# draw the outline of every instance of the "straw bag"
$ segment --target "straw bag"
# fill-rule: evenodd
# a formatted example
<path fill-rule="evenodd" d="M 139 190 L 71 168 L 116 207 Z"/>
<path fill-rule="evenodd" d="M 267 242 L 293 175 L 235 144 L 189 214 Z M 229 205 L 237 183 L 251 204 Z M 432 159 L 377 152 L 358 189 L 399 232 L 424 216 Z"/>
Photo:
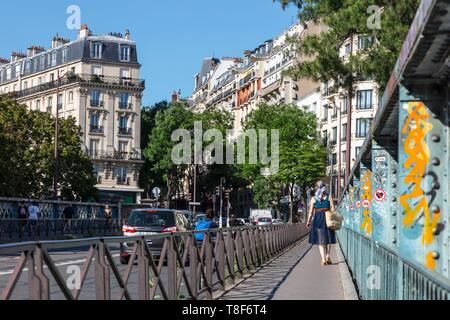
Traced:
<path fill-rule="evenodd" d="M 331 211 L 327 211 L 326 214 L 326 224 L 329 229 L 335 231 L 339 231 L 342 227 L 343 217 L 339 214 L 336 212 Z"/>

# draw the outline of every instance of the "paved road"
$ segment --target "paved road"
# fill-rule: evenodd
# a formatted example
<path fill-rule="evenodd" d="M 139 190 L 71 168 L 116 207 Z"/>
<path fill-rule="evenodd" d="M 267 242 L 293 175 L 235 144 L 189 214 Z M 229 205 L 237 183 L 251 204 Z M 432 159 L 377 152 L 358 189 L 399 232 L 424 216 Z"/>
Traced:
<path fill-rule="evenodd" d="M 292 249 L 260 270 L 221 298 L 223 300 L 344 300 L 344 289 L 341 281 L 340 266 L 345 261 L 338 261 L 335 247 L 332 253 L 334 264 L 330 266 L 322 266 L 320 256 L 317 248 L 312 246 L 305 240 L 298 244 Z"/>

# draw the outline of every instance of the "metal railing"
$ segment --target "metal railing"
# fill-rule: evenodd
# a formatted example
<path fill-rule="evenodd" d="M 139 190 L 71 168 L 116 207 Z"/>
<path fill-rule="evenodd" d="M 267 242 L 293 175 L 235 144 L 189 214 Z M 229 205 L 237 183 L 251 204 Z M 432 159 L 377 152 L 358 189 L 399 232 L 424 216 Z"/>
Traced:
<path fill-rule="evenodd" d="M 360 297 L 365 300 L 448 300 L 450 297 L 450 280 L 438 274 L 431 274 L 422 267 L 406 260 L 401 257 L 395 252 L 380 243 L 377 243 L 362 235 L 354 231 L 344 227 L 339 233 L 339 239 L 344 255 L 351 270 L 359 291 Z"/>
<path fill-rule="evenodd" d="M 0 295 L 1 300 L 10 300 L 17 291 L 25 290 L 31 300 L 49 300 L 58 292 L 67 300 L 84 300 L 84 295 L 94 291 L 96 300 L 126 299 L 153 300 L 159 299 L 170 300 L 186 299 L 190 300 L 215 299 L 242 280 L 245 275 L 251 273 L 288 249 L 307 234 L 306 227 L 302 223 L 276 226 L 239 228 L 191 232 L 172 233 L 143 237 L 125 237 L 99 238 L 71 241 L 25 243 L 0 246 L 0 255 L 20 255 L 8 280 Z M 75 248 L 85 248 L 86 255 L 80 273 L 80 284 L 73 289 L 69 288 L 68 281 L 58 267 L 52 254 L 56 250 L 69 250 Z M 114 247 L 125 242 L 133 245 L 128 264 L 121 270 L 113 254 Z M 152 241 L 164 240 L 158 261 L 152 254 Z M 199 233 L 204 233 L 204 241 L 197 241 L 194 236 Z M 28 276 L 20 279 L 28 263 Z M 91 272 L 91 264 L 95 265 L 95 272 Z M 24 280 L 21 285 L 17 286 L 19 280 Z M 132 284 L 130 278 L 138 279 Z"/>
<path fill-rule="evenodd" d="M 68 235 L 75 236 L 92 236 L 99 235 L 103 236 L 108 235 L 112 236 L 120 234 L 122 226 L 122 220 L 118 219 L 39 219 L 35 221 L 31 220 L 9 219 L 0 219 L 0 241 L 6 241 L 10 242 L 12 240 L 19 241 L 23 239 L 48 239 L 60 237 Z"/>

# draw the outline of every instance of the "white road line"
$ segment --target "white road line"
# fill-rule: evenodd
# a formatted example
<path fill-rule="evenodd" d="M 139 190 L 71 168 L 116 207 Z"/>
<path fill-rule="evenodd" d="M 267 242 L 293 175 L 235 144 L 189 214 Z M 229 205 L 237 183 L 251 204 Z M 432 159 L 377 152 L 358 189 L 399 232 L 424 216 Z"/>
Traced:
<path fill-rule="evenodd" d="M 85 259 L 82 259 L 78 260 L 70 261 L 66 262 L 63 262 L 55 264 L 56 267 L 59 267 L 69 265 L 75 265 L 84 263 L 87 260 Z M 13 273 L 15 271 L 13 270 L 8 270 L 10 271 L 0 272 L 0 276 L 8 275 Z M 120 254 L 116 254 L 111 256 L 114 258 L 119 257 L 120 257 Z M 23 272 L 27 272 L 29 269 L 24 267 Z M 48 269 L 49 268 L 45 265 L 44 264 L 44 269 Z M 95 258 L 92 259 L 95 260 Z"/>

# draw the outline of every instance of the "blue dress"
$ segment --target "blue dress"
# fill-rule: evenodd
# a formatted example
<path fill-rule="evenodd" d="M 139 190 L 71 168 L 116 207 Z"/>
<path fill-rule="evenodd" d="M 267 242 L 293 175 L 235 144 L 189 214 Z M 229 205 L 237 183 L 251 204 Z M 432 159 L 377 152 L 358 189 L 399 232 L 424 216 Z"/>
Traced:
<path fill-rule="evenodd" d="M 326 216 L 325 212 L 321 211 L 317 211 L 316 209 L 330 209 L 331 205 L 327 196 L 325 199 L 319 202 L 316 200 L 314 204 L 314 215 L 312 223 L 311 230 L 309 237 L 309 243 L 313 245 L 328 245 L 337 243 L 335 231 L 328 228 L 326 224 Z"/>

